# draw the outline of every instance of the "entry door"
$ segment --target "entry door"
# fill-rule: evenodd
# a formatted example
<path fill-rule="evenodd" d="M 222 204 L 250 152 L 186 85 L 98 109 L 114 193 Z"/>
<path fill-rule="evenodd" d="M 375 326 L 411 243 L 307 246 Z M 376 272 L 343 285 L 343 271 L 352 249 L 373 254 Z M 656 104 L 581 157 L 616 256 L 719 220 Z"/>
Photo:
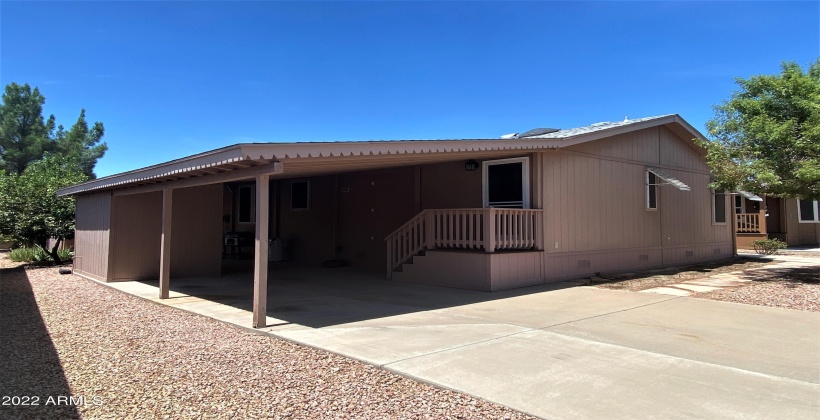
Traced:
<path fill-rule="evenodd" d="M 528 157 L 486 161 L 482 163 L 483 175 L 483 207 L 510 208 L 530 208 L 529 167 L 529 161 Z"/>

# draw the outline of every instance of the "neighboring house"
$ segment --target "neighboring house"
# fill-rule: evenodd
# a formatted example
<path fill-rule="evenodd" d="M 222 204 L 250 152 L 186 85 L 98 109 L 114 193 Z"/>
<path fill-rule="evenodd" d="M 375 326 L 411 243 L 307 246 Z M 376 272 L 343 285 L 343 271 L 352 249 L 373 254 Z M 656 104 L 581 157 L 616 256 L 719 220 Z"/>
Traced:
<path fill-rule="evenodd" d="M 733 197 L 738 248 L 751 248 L 751 242 L 758 239 L 776 238 L 786 242 L 789 246 L 812 245 L 820 244 L 820 209 L 816 200 L 785 199 L 774 197 L 767 197 L 761 198 L 748 193 L 742 193 Z"/>
<path fill-rule="evenodd" d="M 77 196 L 76 273 L 93 279 L 111 281 L 160 278 L 161 295 L 167 295 L 169 277 L 220 276 L 225 240 L 242 240 L 242 231 L 262 245 L 255 248 L 254 325 L 263 325 L 268 267 L 267 238 L 280 238 L 286 260 L 317 264 L 329 260 L 344 260 L 354 267 L 380 272 L 391 280 L 489 291 L 506 289 L 588 276 L 595 273 L 644 269 L 728 258 L 733 255 L 730 196 L 709 190 L 710 174 L 701 149 L 691 140 L 703 136 L 676 114 L 562 130 L 540 129 L 499 139 L 240 144 L 88 182 L 60 190 L 58 194 Z"/>

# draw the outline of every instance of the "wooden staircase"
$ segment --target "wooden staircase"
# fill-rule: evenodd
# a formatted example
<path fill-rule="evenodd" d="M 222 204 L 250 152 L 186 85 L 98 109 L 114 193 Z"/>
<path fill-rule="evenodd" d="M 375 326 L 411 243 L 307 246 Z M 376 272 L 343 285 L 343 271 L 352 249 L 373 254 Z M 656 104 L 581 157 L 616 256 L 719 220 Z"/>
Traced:
<path fill-rule="evenodd" d="M 543 250 L 543 210 L 532 209 L 483 208 L 481 209 L 432 209 L 424 210 L 412 218 L 385 238 L 387 249 L 387 278 L 391 279 L 396 271 L 401 272 L 403 265 L 411 262 L 417 256 L 424 257 L 427 250 L 457 250 L 486 253 L 491 253 L 504 250 Z"/>
<path fill-rule="evenodd" d="M 765 211 L 764 209 L 757 213 L 741 213 L 735 215 L 735 231 L 737 248 L 748 249 L 752 248 L 751 242 L 760 239 L 768 239 Z"/>

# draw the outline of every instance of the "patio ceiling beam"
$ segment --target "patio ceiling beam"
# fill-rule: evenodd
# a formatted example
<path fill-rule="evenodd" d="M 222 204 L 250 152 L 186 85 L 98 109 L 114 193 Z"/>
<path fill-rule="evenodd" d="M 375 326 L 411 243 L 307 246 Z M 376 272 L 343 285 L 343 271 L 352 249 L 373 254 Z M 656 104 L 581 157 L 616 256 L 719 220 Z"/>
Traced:
<path fill-rule="evenodd" d="M 114 196 L 126 195 L 159 191 L 168 188 L 183 188 L 229 182 L 246 179 L 252 179 L 258 175 L 263 174 L 269 175 L 283 173 L 283 164 L 280 162 L 272 162 L 267 164 L 255 166 L 239 170 L 229 171 L 211 175 L 206 175 L 184 179 L 176 181 L 163 182 L 118 190 L 113 191 Z"/>
<path fill-rule="evenodd" d="M 268 265 L 269 207 L 269 197 L 270 175 L 265 173 L 256 175 L 256 215 L 255 238 L 254 286 L 253 299 L 253 328 L 262 328 L 266 326 L 267 300 Z"/>

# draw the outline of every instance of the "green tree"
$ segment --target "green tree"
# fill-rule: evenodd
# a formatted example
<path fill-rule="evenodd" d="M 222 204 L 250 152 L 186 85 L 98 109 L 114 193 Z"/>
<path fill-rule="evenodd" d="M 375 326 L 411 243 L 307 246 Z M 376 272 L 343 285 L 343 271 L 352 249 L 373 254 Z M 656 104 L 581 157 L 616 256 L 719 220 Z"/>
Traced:
<path fill-rule="evenodd" d="M 31 246 L 38 246 L 45 250 L 57 264 L 62 263 L 57 251 L 62 241 L 73 237 L 75 225 L 75 202 L 73 197 L 57 197 L 55 193 L 58 189 L 85 181 L 87 177 L 76 162 L 66 157 L 58 155 L 48 155 L 44 158 L 29 165 L 22 174 L 0 172 L 0 235 L 10 236 L 16 241 Z M 51 237 L 56 239 L 54 246 L 50 248 L 46 244 Z"/>
<path fill-rule="evenodd" d="M 42 114 L 42 109 L 45 99 L 36 87 L 32 90 L 28 84 L 22 85 L 11 83 L 5 87 L 0 108 L 0 164 L 5 172 L 21 174 L 30 163 L 39 159 L 48 151 L 52 144 L 50 135 L 54 128 L 54 117 L 44 120 Z"/>
<path fill-rule="evenodd" d="M 50 116 L 46 121 L 42 115 L 42 108 L 45 102 L 45 98 L 36 87 L 32 90 L 28 84 L 22 85 L 10 83 L 5 89 L 0 106 L 0 169 L 8 173 L 22 174 L 28 165 L 40 159 L 48 152 L 52 152 L 63 155 L 76 162 L 91 179 L 95 177 L 93 170 L 97 162 L 107 150 L 107 145 L 101 141 L 104 134 L 104 125 L 96 121 L 90 129 L 85 117 L 85 109 L 81 110 L 79 118 L 67 132 L 61 124 L 55 132 L 55 116 Z"/>
<path fill-rule="evenodd" d="M 104 125 L 100 122 L 95 122 L 90 130 L 85 117 L 85 109 L 82 109 L 79 117 L 77 121 L 67 133 L 62 126 L 59 126 L 55 137 L 55 151 L 60 154 L 78 163 L 85 174 L 92 179 L 96 178 L 93 170 L 96 164 L 97 160 L 101 158 L 108 149 L 106 143 L 99 143 L 104 134 Z"/>
<path fill-rule="evenodd" d="M 807 72 L 794 62 L 783 62 L 780 74 L 754 76 L 747 79 L 738 78 L 736 82 L 740 89 L 732 94 L 728 100 L 715 107 L 715 118 L 706 123 L 712 141 L 699 141 L 707 151 L 707 159 L 716 179 L 714 185 L 717 189 L 751 191 L 775 196 L 810 199 L 820 198 L 820 58 L 810 65 Z"/>

